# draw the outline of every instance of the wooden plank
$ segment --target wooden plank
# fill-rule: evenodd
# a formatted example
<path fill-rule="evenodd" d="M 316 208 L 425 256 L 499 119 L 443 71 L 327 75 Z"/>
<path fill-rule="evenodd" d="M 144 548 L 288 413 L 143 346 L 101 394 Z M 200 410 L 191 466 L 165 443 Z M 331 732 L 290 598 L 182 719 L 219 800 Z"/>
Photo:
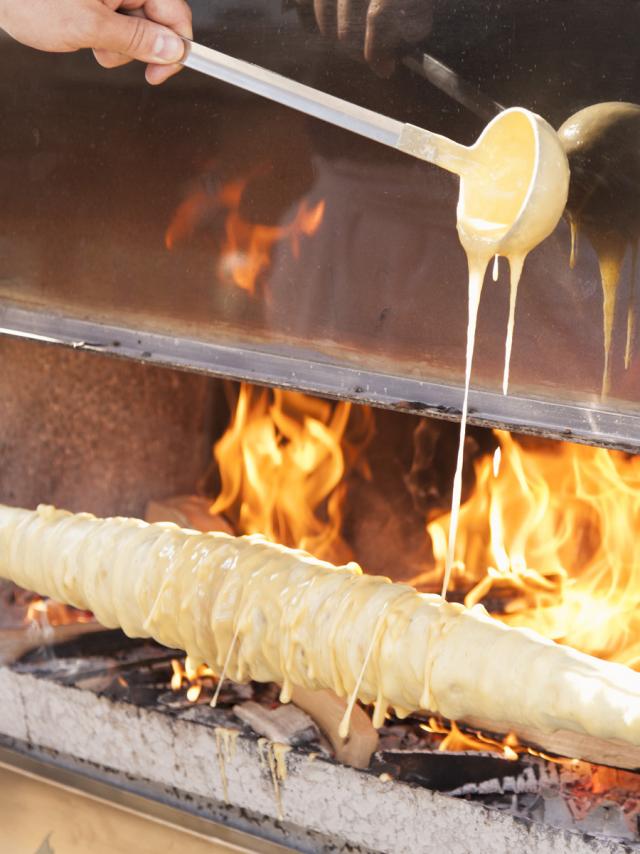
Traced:
<path fill-rule="evenodd" d="M 2 829 L 2 850 L 6 852 L 23 852 L 27 854 L 115 854 L 155 854 L 159 851 L 186 854 L 225 854 L 249 850 L 215 840 L 203 838 L 178 828 L 85 796 L 79 792 L 56 786 L 0 767 L 0 825 Z"/>

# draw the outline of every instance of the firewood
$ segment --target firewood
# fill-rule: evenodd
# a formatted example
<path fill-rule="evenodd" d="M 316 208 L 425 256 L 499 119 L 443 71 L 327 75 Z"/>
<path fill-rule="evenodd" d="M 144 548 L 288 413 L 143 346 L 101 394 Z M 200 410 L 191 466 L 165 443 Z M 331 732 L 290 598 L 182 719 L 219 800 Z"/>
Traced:
<path fill-rule="evenodd" d="M 362 708 L 356 705 L 353 710 L 348 738 L 342 738 L 339 733 L 339 728 L 345 714 L 347 702 L 329 690 L 314 691 L 294 685 L 292 696 L 293 703 L 308 714 L 331 743 L 336 757 L 342 763 L 363 769 L 368 767 L 372 756 L 378 748 L 379 740 L 378 732 L 373 726 L 370 718 Z"/>
<path fill-rule="evenodd" d="M 233 706 L 233 712 L 241 720 L 252 728 L 256 733 L 265 737 L 273 742 L 293 746 L 304 744 L 318 738 L 319 734 L 313 719 L 300 708 L 295 705 L 283 705 L 273 709 L 267 708 L 254 700 Z"/>
<path fill-rule="evenodd" d="M 499 736 L 514 732 L 520 743 L 550 754 L 589 761 L 596 764 L 631 770 L 640 770 L 640 746 L 632 745 L 615 738 L 604 739 L 574 732 L 567 729 L 559 729 L 552 732 L 545 732 L 534 727 L 525 727 L 516 723 L 482 719 L 469 716 L 463 721 L 468 727 Z"/>

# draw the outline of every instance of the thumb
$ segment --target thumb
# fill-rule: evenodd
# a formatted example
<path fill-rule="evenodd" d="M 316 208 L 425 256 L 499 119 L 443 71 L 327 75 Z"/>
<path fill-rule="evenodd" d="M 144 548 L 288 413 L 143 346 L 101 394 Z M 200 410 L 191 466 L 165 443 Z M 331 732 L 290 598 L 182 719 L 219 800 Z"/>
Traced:
<path fill-rule="evenodd" d="M 168 28 L 142 17 L 129 16 L 110 11 L 106 9 L 96 33 L 93 49 L 115 52 L 146 63 L 166 64 L 179 62 L 184 57 L 185 45 L 181 38 L 174 32 Z"/>

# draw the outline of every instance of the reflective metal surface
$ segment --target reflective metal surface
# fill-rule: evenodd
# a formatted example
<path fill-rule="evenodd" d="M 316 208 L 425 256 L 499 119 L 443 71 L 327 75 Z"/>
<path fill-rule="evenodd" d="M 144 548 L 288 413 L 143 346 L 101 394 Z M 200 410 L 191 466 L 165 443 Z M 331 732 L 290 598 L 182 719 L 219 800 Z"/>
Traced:
<path fill-rule="evenodd" d="M 1 41 L 0 97 L 5 120 L 0 142 L 0 289 L 5 327 L 69 340 L 69 324 L 89 322 L 107 350 L 106 331 L 112 327 L 129 334 L 129 355 L 149 354 L 149 336 L 163 342 L 161 361 L 372 401 L 452 414 L 460 407 L 466 325 L 466 263 L 455 232 L 456 179 L 434 167 L 189 71 L 157 90 L 144 85 L 141 67 L 103 72 L 88 55 L 48 56 Z M 640 355 L 635 342 L 628 370 L 624 368 L 627 304 L 631 291 L 631 250 L 625 260 L 614 327 L 611 394 L 600 401 L 603 360 L 602 297 L 597 256 L 585 237 L 574 269 L 569 269 L 570 231 L 564 221 L 526 264 L 518 302 L 509 399 L 499 395 L 508 303 L 506 264 L 497 284 L 487 281 L 480 310 L 474 377 L 477 420 L 521 426 L 634 449 L 640 447 Z M 637 37 L 640 32 L 640 6 L 633 0 L 583 0 L 569 4 L 562 0 L 437 0 L 386 0 L 388 35 L 402 10 L 415 27 L 396 39 L 399 54 L 420 49 L 440 59 L 490 100 L 532 108 L 557 127 L 578 109 L 603 100 L 640 101 Z M 389 78 L 378 77 L 362 58 L 362 27 L 354 16 L 354 44 L 340 42 L 328 11 L 320 34 L 311 3 L 194 2 L 196 39 L 213 47 L 384 114 L 471 144 L 484 122 L 400 62 Z M 222 352 L 241 354 L 242 369 L 219 357 Z"/>

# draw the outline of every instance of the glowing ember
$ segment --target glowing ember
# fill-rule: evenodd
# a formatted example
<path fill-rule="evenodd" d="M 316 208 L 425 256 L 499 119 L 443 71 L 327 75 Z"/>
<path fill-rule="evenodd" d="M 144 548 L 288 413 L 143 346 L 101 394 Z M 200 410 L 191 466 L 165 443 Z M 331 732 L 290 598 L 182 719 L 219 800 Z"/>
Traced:
<path fill-rule="evenodd" d="M 224 236 L 217 250 L 219 276 L 224 281 L 229 281 L 253 296 L 261 287 L 263 274 L 270 268 L 273 249 L 276 244 L 287 241 L 294 259 L 299 257 L 302 238 L 312 236 L 321 225 L 326 204 L 322 199 L 313 205 L 305 198 L 300 203 L 292 219 L 285 224 L 269 225 L 251 223 L 241 215 L 240 210 L 242 200 L 252 175 L 225 183 L 218 191 L 213 193 L 205 187 L 197 189 L 178 207 L 165 235 L 165 245 L 170 251 L 191 238 L 195 232 L 220 214 L 224 215 Z"/>
<path fill-rule="evenodd" d="M 204 687 L 211 687 L 217 683 L 217 678 L 213 671 L 206 665 L 195 666 L 187 655 L 183 663 L 177 659 L 171 659 L 172 674 L 171 681 L 171 690 L 177 693 L 186 687 L 186 697 L 188 701 L 194 703 L 198 701 Z"/>
<path fill-rule="evenodd" d="M 317 556 L 339 562 L 351 559 L 351 552 L 341 535 L 343 485 L 345 473 L 358 468 L 366 477 L 367 471 L 362 454 L 372 435 L 373 417 L 370 410 L 347 403 L 335 404 L 294 392 L 272 391 L 242 385 L 231 426 L 215 447 L 214 454 L 220 470 L 222 488 L 210 510 L 211 514 L 226 515 L 239 533 L 257 533 L 288 546 L 303 548 Z"/>

